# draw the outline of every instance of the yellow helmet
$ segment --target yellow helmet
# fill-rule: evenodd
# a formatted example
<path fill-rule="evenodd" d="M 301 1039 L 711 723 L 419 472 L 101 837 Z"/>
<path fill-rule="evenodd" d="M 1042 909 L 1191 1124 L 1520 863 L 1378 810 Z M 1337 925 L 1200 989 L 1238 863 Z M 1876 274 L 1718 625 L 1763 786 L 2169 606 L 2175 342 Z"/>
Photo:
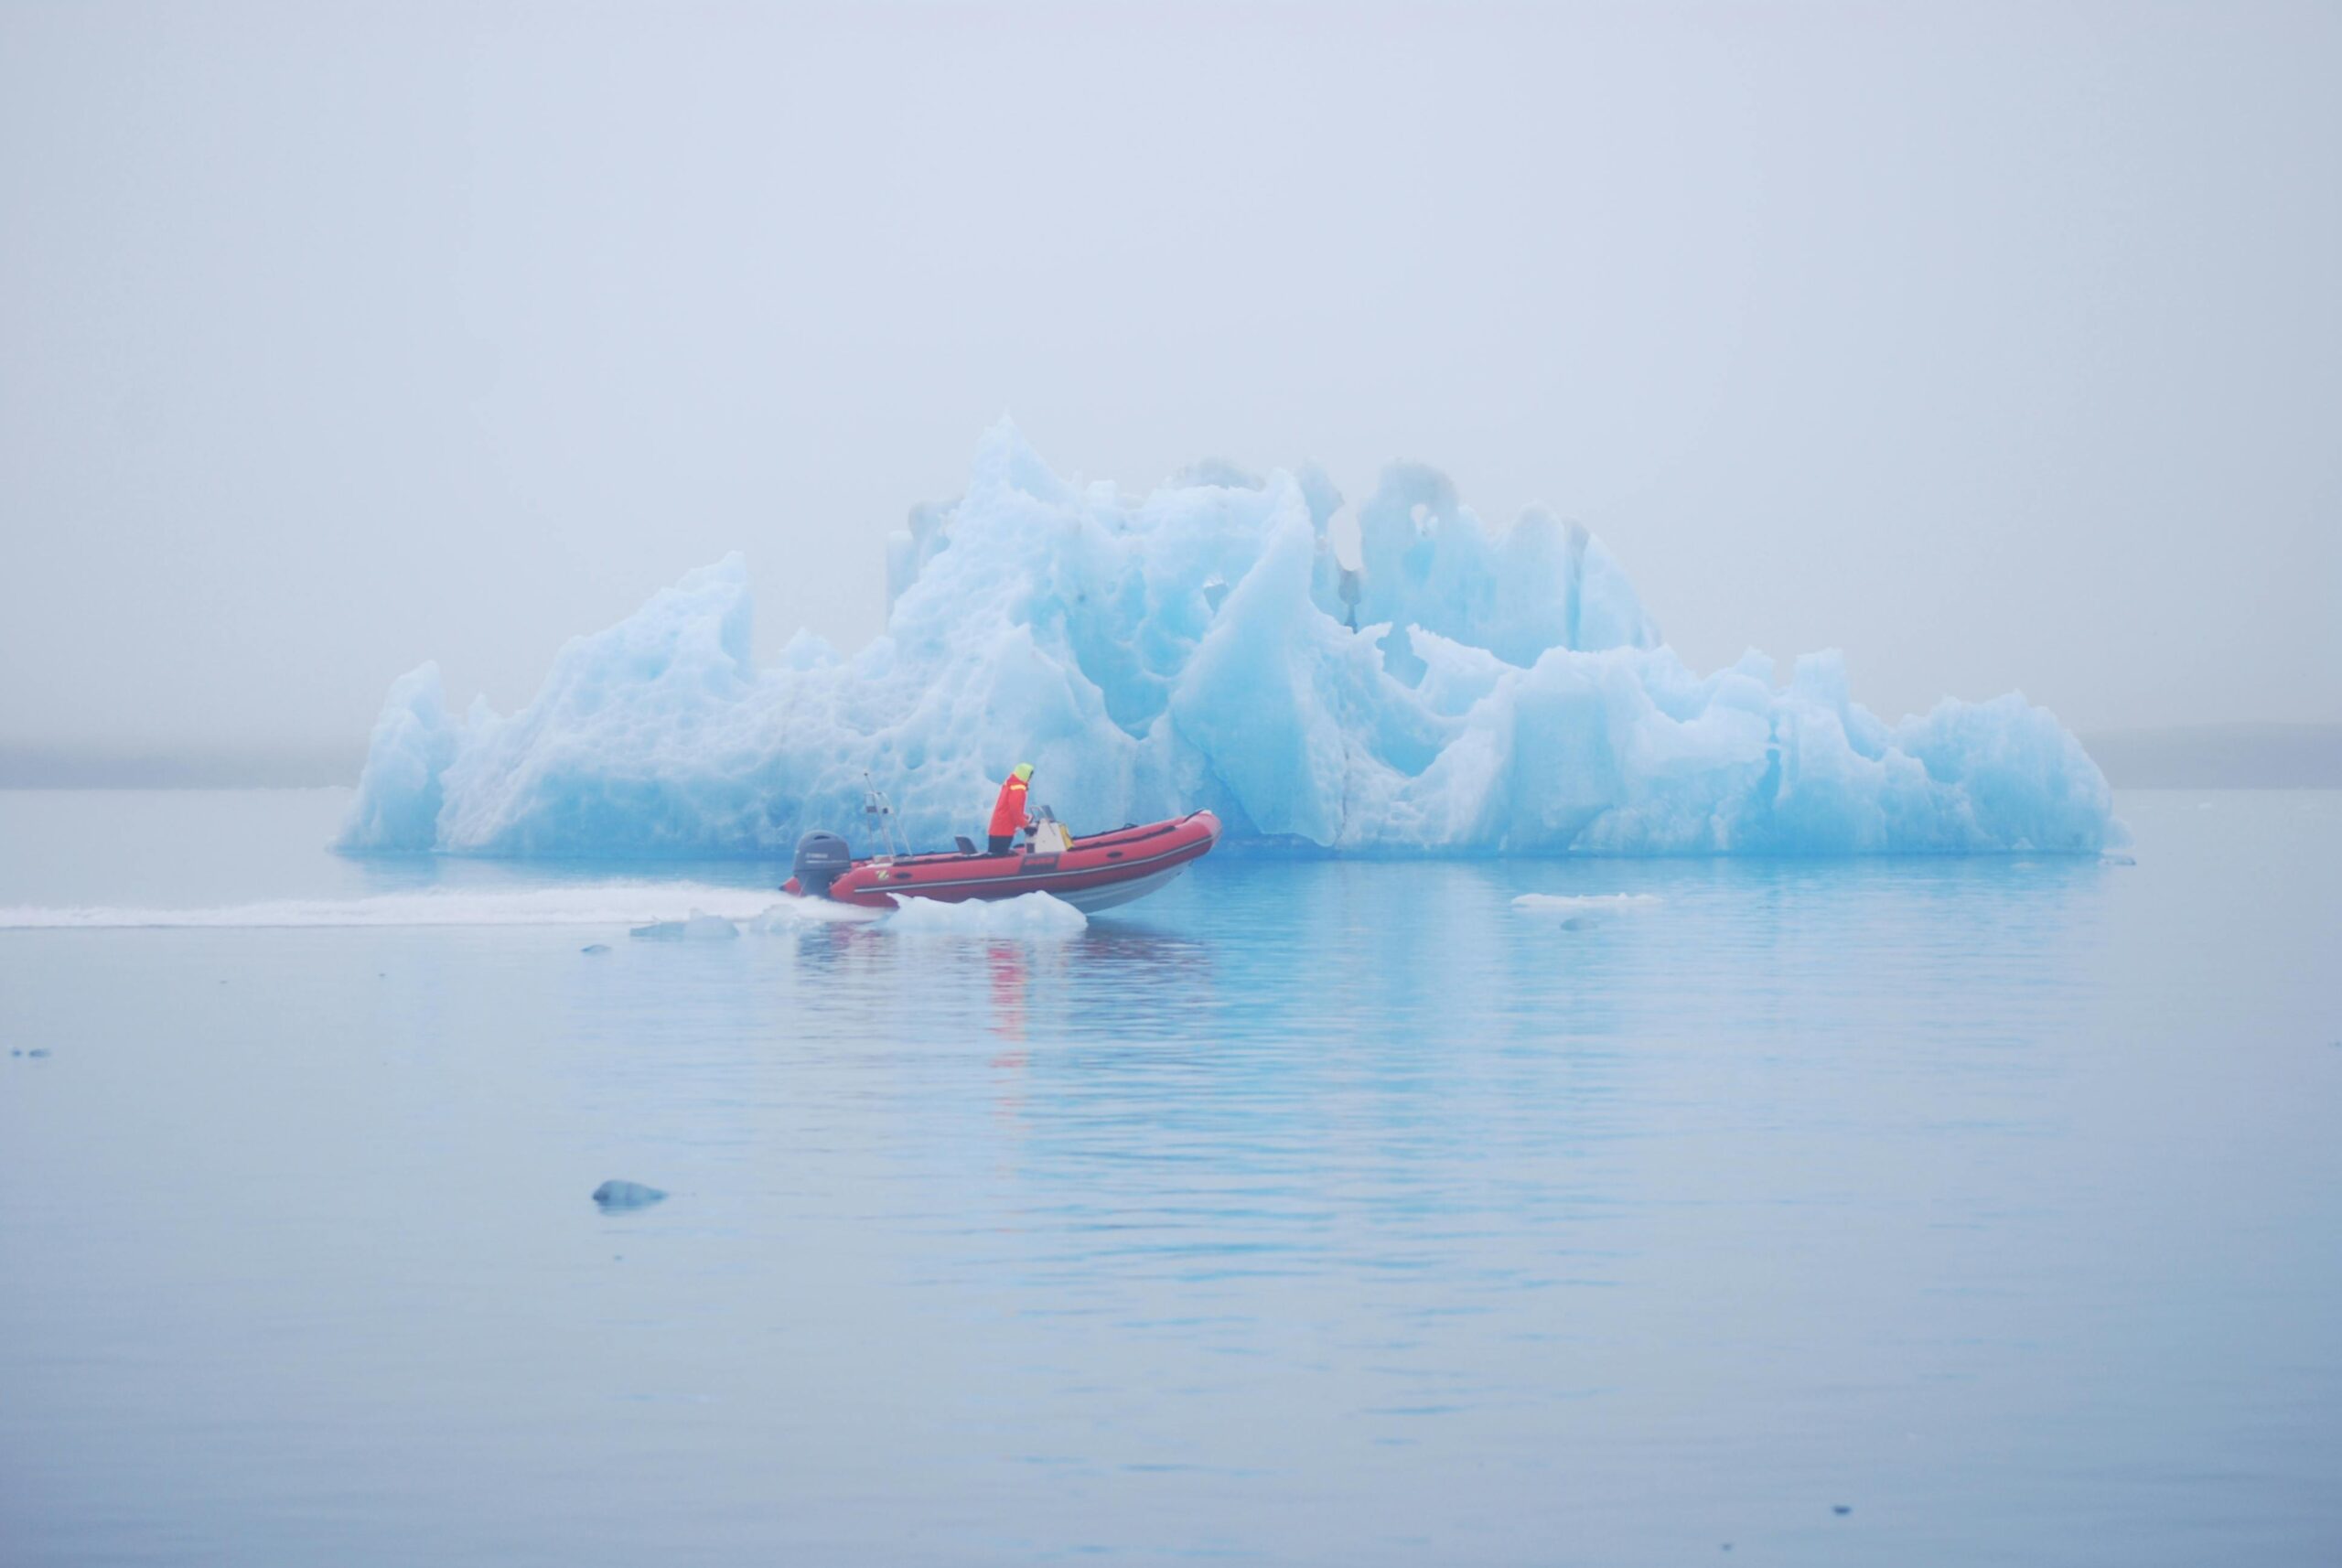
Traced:
<path fill-rule="evenodd" d="M 1020 781 L 1029 781 L 1034 772 L 1034 766 L 1029 763 L 1019 763 L 1012 771 L 1012 777 Z"/>

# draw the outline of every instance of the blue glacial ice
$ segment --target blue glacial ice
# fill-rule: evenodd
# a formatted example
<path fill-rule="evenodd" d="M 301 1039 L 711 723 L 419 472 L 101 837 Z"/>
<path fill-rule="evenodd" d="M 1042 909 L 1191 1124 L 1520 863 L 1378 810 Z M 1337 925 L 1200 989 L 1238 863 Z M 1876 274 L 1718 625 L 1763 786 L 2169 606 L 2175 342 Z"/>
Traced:
<path fill-rule="evenodd" d="M 1061 480 L 1005 423 L 980 443 L 965 495 L 917 511 L 889 546 L 886 630 L 850 657 L 801 630 L 766 669 L 752 663 L 748 574 L 737 555 L 692 573 L 618 625 L 564 647 L 536 698 L 514 715 L 449 710 L 435 665 L 396 682 L 375 729 L 344 848 L 491 855 L 645 857 L 782 855 L 813 826 L 861 834 L 865 769 L 891 795 L 912 842 L 935 846 L 978 826 L 1004 772 L 1020 759 L 1037 764 L 1037 795 L 1079 831 L 1212 808 L 1235 843 L 1356 854 L 1836 854 L 1925 852 L 2091 853 L 2124 842 L 2102 774 L 2054 716 L 2014 693 L 1888 723 L 1851 701 L 1844 661 L 1834 650 L 1799 658 L 1785 686 L 1761 653 L 1699 676 L 1668 648 L 1616 558 L 1586 531 L 1539 510 L 1491 531 L 1431 468 L 1394 466 L 1357 511 L 1359 573 L 1346 579 L 1328 531 L 1342 499 L 1316 469 L 1259 478 L 1209 465 L 1141 496 Z"/>
<path fill-rule="evenodd" d="M 606 1212 L 619 1212 L 641 1208 L 664 1200 L 669 1195 L 663 1190 L 631 1181 L 613 1178 L 601 1183 L 591 1195 L 593 1201 Z"/>

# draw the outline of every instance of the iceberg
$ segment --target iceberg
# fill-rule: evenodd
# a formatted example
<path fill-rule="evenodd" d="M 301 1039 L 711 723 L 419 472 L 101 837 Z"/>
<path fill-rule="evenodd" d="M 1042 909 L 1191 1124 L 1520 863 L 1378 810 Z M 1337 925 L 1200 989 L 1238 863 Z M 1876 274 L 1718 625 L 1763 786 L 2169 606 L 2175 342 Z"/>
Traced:
<path fill-rule="evenodd" d="M 854 830 L 869 779 L 889 793 L 911 843 L 940 845 L 981 824 L 997 780 L 1018 760 L 1037 764 L 1037 795 L 1079 831 L 1211 808 L 1235 847 L 1358 854 L 1853 854 L 1924 853 L 2096 853 L 2125 842 L 2104 776 L 2057 718 L 2014 693 L 1888 723 L 1852 701 L 1844 660 L 1833 650 L 1799 658 L 1784 684 L 1761 653 L 1703 676 L 1667 647 L 1620 564 L 1591 532 L 1539 510 L 1491 530 L 1433 468 L 1396 465 L 1356 511 L 1356 566 L 1337 555 L 1338 491 L 1315 467 L 1262 477 L 1205 464 L 1143 495 L 1060 478 L 1005 421 L 979 443 L 966 492 L 953 503 L 919 508 L 888 546 L 886 629 L 851 656 L 800 630 L 767 668 L 752 661 L 750 585 L 738 554 L 691 573 L 622 623 L 563 647 L 536 698 L 515 714 L 448 709 L 438 669 L 426 663 L 392 686 L 340 845 L 350 852 L 618 858 L 785 856 L 807 829 Z"/>

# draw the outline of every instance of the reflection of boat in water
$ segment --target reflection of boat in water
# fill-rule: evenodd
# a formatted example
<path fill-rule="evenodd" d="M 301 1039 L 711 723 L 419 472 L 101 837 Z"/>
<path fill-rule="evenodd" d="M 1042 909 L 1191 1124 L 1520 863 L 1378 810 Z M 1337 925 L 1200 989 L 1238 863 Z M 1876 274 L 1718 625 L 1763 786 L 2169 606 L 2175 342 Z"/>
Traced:
<path fill-rule="evenodd" d="M 825 832 L 809 832 L 800 841 L 787 892 L 866 907 L 889 908 L 907 897 L 950 902 L 994 900 L 1041 891 L 1089 913 L 1127 903 L 1159 889 L 1214 847 L 1223 830 L 1212 811 L 1201 811 L 1176 819 L 1076 838 L 1047 821 L 1035 843 L 1000 854 L 981 853 L 964 838 L 956 852 L 852 858 L 844 839 Z"/>

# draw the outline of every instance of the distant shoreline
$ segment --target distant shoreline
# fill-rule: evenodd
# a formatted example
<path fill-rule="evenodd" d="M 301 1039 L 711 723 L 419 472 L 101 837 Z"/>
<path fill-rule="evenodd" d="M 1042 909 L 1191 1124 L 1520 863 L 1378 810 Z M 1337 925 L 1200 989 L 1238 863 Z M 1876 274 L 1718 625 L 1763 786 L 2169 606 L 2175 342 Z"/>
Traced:
<path fill-rule="evenodd" d="M 2236 723 L 2084 732 L 2079 738 L 2115 788 L 2284 789 L 2342 789 L 2342 724 Z"/>
<path fill-rule="evenodd" d="M 174 751 L 0 745 L 0 789 L 215 789 L 348 787 L 356 785 L 365 758 L 363 746 L 316 749 Z"/>
<path fill-rule="evenodd" d="M 2342 789 L 2342 725 L 2241 722 L 2085 732 L 2079 737 L 2116 789 Z M 365 757 L 360 745 L 313 749 L 188 751 L 0 745 L 0 789 L 209 789 L 353 787 Z"/>

